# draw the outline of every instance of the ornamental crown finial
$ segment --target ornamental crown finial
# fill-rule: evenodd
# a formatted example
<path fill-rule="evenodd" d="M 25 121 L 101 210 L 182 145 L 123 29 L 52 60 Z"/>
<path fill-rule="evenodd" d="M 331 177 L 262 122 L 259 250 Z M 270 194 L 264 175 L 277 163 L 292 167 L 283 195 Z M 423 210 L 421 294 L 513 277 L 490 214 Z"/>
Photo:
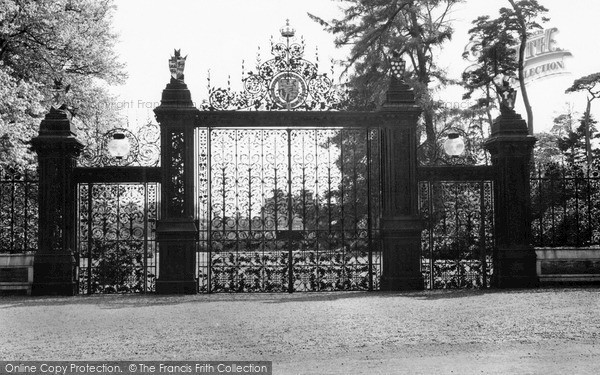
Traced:
<path fill-rule="evenodd" d="M 295 30 L 294 28 L 290 26 L 289 19 L 286 19 L 286 25 L 281 28 L 280 31 L 282 37 L 289 38 L 293 37 L 295 34 Z"/>

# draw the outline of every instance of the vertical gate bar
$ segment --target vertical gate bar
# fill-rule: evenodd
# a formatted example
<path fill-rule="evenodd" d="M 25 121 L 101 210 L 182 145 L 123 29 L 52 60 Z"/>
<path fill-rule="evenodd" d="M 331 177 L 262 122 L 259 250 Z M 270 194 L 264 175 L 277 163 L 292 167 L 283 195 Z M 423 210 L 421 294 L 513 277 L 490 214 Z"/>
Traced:
<path fill-rule="evenodd" d="M 222 186 L 222 192 L 221 196 L 222 200 L 222 233 L 221 241 L 222 241 L 221 251 L 225 254 L 227 247 L 227 236 L 226 227 L 227 223 L 226 210 L 227 205 L 226 204 L 226 193 L 227 189 L 226 182 L 226 166 L 224 162 L 221 168 Z M 222 160 L 225 160 L 225 149 L 223 141 L 221 145 L 223 155 L 222 156 Z M 235 263 L 233 266 L 235 267 Z"/>
<path fill-rule="evenodd" d="M 587 238 L 589 242 L 588 241 L 588 245 L 592 245 L 593 244 L 592 237 L 592 217 L 591 210 L 592 212 L 591 191 L 591 184 L 592 182 L 590 174 L 590 168 L 587 168 L 586 175 L 587 197 L 587 210 L 588 214 L 587 221 L 588 234 Z"/>
<path fill-rule="evenodd" d="M 366 139 L 367 143 L 366 146 L 367 150 L 366 151 L 367 175 L 366 179 L 367 185 L 367 228 L 368 250 L 368 290 L 373 292 L 373 269 L 372 248 L 373 244 L 372 233 L 372 214 L 371 199 L 372 195 L 371 188 L 371 165 L 372 161 L 371 148 L 371 141 L 370 137 L 371 133 L 371 129 L 367 127 L 366 132 Z"/>
<path fill-rule="evenodd" d="M 332 163 L 331 158 L 331 139 L 327 139 L 327 151 L 328 149 L 327 156 L 328 160 L 327 161 L 327 195 L 328 211 L 327 209 L 328 217 L 328 224 L 327 228 L 328 232 L 328 236 L 327 247 L 326 252 L 330 252 L 332 243 L 335 240 L 332 237 L 333 232 L 332 221 L 333 220 L 332 215 L 332 193 L 331 195 L 332 187 L 332 179 L 331 172 L 332 166 L 331 168 Z"/>
<path fill-rule="evenodd" d="M 316 291 L 319 291 L 321 284 L 319 278 L 320 256 L 319 258 L 321 236 L 320 219 L 320 196 L 318 176 L 319 172 L 319 164 L 320 162 L 318 148 L 319 150 L 319 135 L 316 131 L 314 139 L 314 147 L 315 153 L 314 157 L 315 165 L 315 192 L 314 199 L 316 200 L 315 209 L 315 224 L 316 252 L 315 256 L 316 262 L 315 266 L 316 268 Z"/>
<path fill-rule="evenodd" d="M 211 140 L 212 134 L 212 128 L 207 127 L 206 153 L 207 173 L 207 206 L 205 214 L 207 215 L 205 227 L 207 231 L 206 236 L 208 253 L 207 256 L 207 292 L 208 294 L 212 293 L 212 193 L 212 164 L 211 160 L 212 148 Z"/>
<path fill-rule="evenodd" d="M 428 190 L 428 211 L 429 216 L 428 221 L 428 229 L 429 251 L 429 276 L 430 282 L 429 289 L 432 290 L 434 289 L 434 271 L 435 267 L 434 250 L 434 239 L 433 232 L 434 222 L 433 224 L 434 217 L 434 213 L 433 196 L 434 198 L 433 189 L 433 185 L 431 179 L 426 182 Z"/>
<path fill-rule="evenodd" d="M 306 142 L 305 138 L 307 133 L 303 132 L 302 139 L 302 159 L 301 157 L 302 163 L 302 198 L 302 230 L 305 234 L 306 230 L 307 213 L 306 208 L 306 196 L 307 192 L 306 185 Z M 303 241 L 299 245 L 299 249 L 304 256 L 305 245 Z M 317 130 L 315 130 L 315 139 L 317 136 Z M 306 267 L 306 264 L 303 266 Z"/>
<path fill-rule="evenodd" d="M 260 255 L 261 262 L 264 262 L 266 236 L 265 217 L 265 213 L 266 209 L 261 209 L 266 206 L 265 202 L 265 144 L 269 137 L 269 133 L 265 130 L 261 131 L 260 144 L 260 175 L 259 179 L 260 183 L 260 196 L 261 208 L 259 213 L 260 217 L 259 228 L 259 243 Z M 266 291 L 267 287 L 267 282 L 265 276 L 265 267 L 261 265 L 260 276 L 260 284 L 262 289 Z"/>
<path fill-rule="evenodd" d="M 93 218 L 92 211 L 93 208 L 92 203 L 93 184 L 88 182 L 88 195 L 87 199 L 88 211 L 88 238 L 87 245 L 88 249 L 87 264 L 87 273 L 88 277 L 87 282 L 87 294 L 92 294 L 91 282 L 92 278 L 92 243 L 93 239 L 92 232 L 92 222 Z"/>
<path fill-rule="evenodd" d="M 274 177 L 274 188 L 273 192 L 274 212 L 275 238 L 275 252 L 278 253 L 279 247 L 278 241 L 279 243 L 278 235 L 279 231 L 278 214 L 279 207 L 278 198 L 278 183 L 277 154 L 278 150 L 277 145 L 277 138 L 275 138 L 274 145 L 274 163 L 273 167 Z M 279 253 L 277 258 L 279 259 Z M 283 280 L 280 281 L 283 283 Z"/>
<path fill-rule="evenodd" d="M 455 212 L 455 227 L 456 229 L 455 236 L 452 242 L 456 243 L 459 237 L 460 225 L 460 216 L 458 206 L 459 208 L 459 193 L 460 189 L 459 182 L 454 181 L 454 194 L 455 202 L 454 206 Z M 461 257 L 461 249 L 456 245 L 457 252 L 456 257 L 457 265 L 458 287 L 460 288 L 462 284 L 461 281 L 461 263 L 460 265 Z"/>
<path fill-rule="evenodd" d="M 251 196 L 252 186 L 251 169 L 252 171 L 251 162 L 251 149 L 250 144 L 251 139 L 254 135 L 253 130 L 248 130 L 246 134 L 247 138 L 244 147 L 246 147 L 247 157 L 247 169 L 242 172 L 247 173 L 248 181 L 248 192 L 247 196 L 248 200 L 248 205 L 247 212 L 243 213 L 248 216 L 248 228 L 247 232 L 246 237 L 243 243 L 240 242 L 240 248 L 244 253 L 248 254 L 250 253 L 251 229 L 250 216 L 251 218 L 251 207 L 252 203 Z M 242 217 L 242 215 L 239 215 L 241 221 L 240 226 L 240 231 L 246 231 Z"/>
<path fill-rule="evenodd" d="M 555 229 L 555 206 L 554 201 L 553 203 L 556 194 L 555 193 L 555 182 L 554 178 L 551 177 L 548 179 L 550 183 L 550 194 L 552 203 L 550 208 L 551 212 L 551 227 L 552 237 L 551 243 L 554 244 L 556 234 Z M 539 198 L 542 199 L 542 197 Z M 542 202 L 541 199 L 540 202 Z M 540 182 L 541 184 L 541 179 Z M 543 245 L 543 240 L 542 243 Z"/>
<path fill-rule="evenodd" d="M 288 243 L 288 293 L 293 293 L 293 266 L 292 241 L 291 236 L 293 215 L 292 210 L 292 158 L 291 154 L 292 152 L 292 148 L 291 141 L 292 143 L 291 129 L 287 129 L 288 137 L 288 194 L 287 198 L 288 210 L 288 230 L 290 235 L 287 239 Z"/>
<path fill-rule="evenodd" d="M 28 169 L 24 169 L 24 178 L 23 182 L 24 186 L 24 221 L 23 244 L 23 252 L 28 251 L 28 238 L 29 228 L 28 224 L 29 214 L 28 216 L 29 208 L 29 184 Z"/>
<path fill-rule="evenodd" d="M 149 205 L 148 194 L 148 182 L 144 182 L 143 186 L 144 186 L 144 230 L 143 232 L 144 234 L 143 244 L 144 248 L 143 268 L 144 276 L 144 284 L 143 293 L 145 294 L 147 293 L 148 271 L 148 209 Z"/>
<path fill-rule="evenodd" d="M 567 196 L 567 182 L 568 180 L 566 176 L 566 169 L 563 165 L 562 172 L 562 195 L 561 199 L 563 202 L 563 210 L 562 214 L 563 214 L 565 218 L 567 215 L 567 199 L 562 199 Z"/>
<path fill-rule="evenodd" d="M 359 148 L 358 142 L 360 141 L 361 137 L 360 130 L 353 130 L 355 145 L 354 143 L 353 158 L 353 195 L 354 209 L 353 216 L 354 214 L 353 237 L 353 247 L 350 249 L 352 254 L 354 254 L 356 260 L 358 256 L 357 252 L 359 241 L 361 235 L 359 225 L 359 218 L 361 213 L 359 209 L 358 200 L 358 191 L 359 187 L 358 180 L 359 182 L 358 173 L 358 158 L 357 156 Z M 360 269 L 356 261 L 354 265 L 353 275 Z M 356 279 L 359 284 L 361 283 L 360 279 Z"/>
<path fill-rule="evenodd" d="M 480 234 L 479 232 L 480 240 L 480 250 L 482 273 L 482 287 L 487 289 L 487 274 L 486 251 L 485 226 L 485 219 L 486 213 L 485 202 L 484 181 L 480 179 L 479 183 L 480 193 Z"/>
<path fill-rule="evenodd" d="M 16 220 L 15 206 L 16 196 L 15 186 L 17 183 L 16 177 L 16 173 L 12 173 L 10 184 L 11 190 L 11 207 L 10 211 L 11 215 L 10 226 L 10 250 L 14 252 L 15 243 L 14 239 L 15 235 L 14 227 Z"/>
<path fill-rule="evenodd" d="M 234 130 L 234 163 L 235 191 L 234 200 L 235 214 L 234 222 L 235 240 L 235 260 L 236 276 L 233 276 L 236 278 L 235 287 L 239 290 L 240 280 L 239 276 L 240 264 L 239 258 L 240 246 L 239 242 L 240 238 L 240 229 L 239 224 L 240 214 L 239 210 L 240 208 L 239 195 L 240 191 L 239 186 L 239 167 L 240 169 L 239 160 L 239 138 L 244 130 Z"/>
<path fill-rule="evenodd" d="M 544 246 L 544 224 L 542 212 L 543 207 L 543 190 L 544 184 L 543 184 L 541 167 L 539 167 L 535 173 L 537 174 L 537 178 L 536 182 L 538 194 L 538 201 L 539 223 L 539 245 Z M 552 181 L 550 181 L 550 196 L 552 196 Z M 551 206 L 555 206 L 552 203 Z"/>
<path fill-rule="evenodd" d="M 344 195 L 345 191 L 344 176 L 344 167 L 345 163 L 344 156 L 345 152 L 343 143 L 344 135 L 348 137 L 350 136 L 350 132 L 343 129 L 340 130 L 340 134 L 341 136 L 339 141 L 340 157 L 341 162 L 340 165 L 340 214 L 339 223 L 341 224 L 339 229 L 340 231 L 342 255 L 341 268 L 343 277 L 346 278 L 347 277 L 346 266 L 346 261 L 345 226 L 346 225 L 345 218 L 345 214 Z M 337 279 L 337 284 L 343 288 L 343 284 L 339 285 L 341 280 Z"/>
<path fill-rule="evenodd" d="M 579 195 L 580 197 L 579 190 L 579 180 L 576 174 L 574 173 L 573 177 L 575 194 L 575 221 L 576 239 L 575 237 L 576 246 L 581 246 L 580 235 L 579 227 L 580 223 L 579 202 L 580 200 Z"/>

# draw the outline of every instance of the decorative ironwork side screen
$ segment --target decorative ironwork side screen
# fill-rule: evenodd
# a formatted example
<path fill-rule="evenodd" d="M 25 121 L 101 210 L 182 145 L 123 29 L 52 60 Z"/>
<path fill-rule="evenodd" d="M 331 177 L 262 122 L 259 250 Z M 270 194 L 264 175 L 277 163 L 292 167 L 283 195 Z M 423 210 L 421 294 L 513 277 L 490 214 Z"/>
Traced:
<path fill-rule="evenodd" d="M 28 169 L 21 167 L 16 167 L 0 165 L 0 253 L 28 253 L 33 252 L 37 249 L 38 233 L 37 221 L 38 217 L 38 177 L 35 168 Z"/>
<path fill-rule="evenodd" d="M 469 175 L 465 179 L 455 180 L 445 179 L 437 167 L 433 173 L 421 177 L 419 184 L 419 208 L 427 226 L 422 235 L 422 270 L 426 289 L 449 288 L 489 288 L 493 269 L 493 239 L 494 227 L 493 204 L 493 181 L 477 178 L 477 173 L 468 181 Z M 446 167 L 458 171 L 462 167 Z M 457 171 L 455 178 L 460 177 L 461 173 Z"/>
<path fill-rule="evenodd" d="M 197 129 L 198 171 L 198 212 L 200 235 L 198 247 L 199 285 L 202 292 L 280 292 L 378 289 L 381 258 L 377 225 L 374 219 L 379 216 L 379 142 L 377 130 L 366 128 L 333 129 L 329 128 L 214 128 Z"/>
<path fill-rule="evenodd" d="M 160 130 L 156 124 L 148 123 L 140 128 L 135 134 L 126 129 L 112 129 L 87 146 L 79 162 L 86 167 L 75 168 L 75 180 L 77 184 L 77 253 L 79 268 L 79 293 L 137 293 L 154 291 L 155 280 L 158 274 L 158 254 L 155 228 L 159 213 L 160 187 L 160 171 L 158 167 L 160 152 L 159 142 Z"/>
<path fill-rule="evenodd" d="M 532 223 L 533 241 L 535 246 L 545 247 L 568 246 L 600 246 L 600 181 L 600 172 L 595 168 L 587 168 L 583 166 L 550 164 L 543 166 L 538 166 L 531 178 L 531 196 L 533 209 L 532 215 L 533 219 Z"/>
<path fill-rule="evenodd" d="M 157 273 L 158 255 L 154 233 L 158 211 L 159 188 L 157 183 L 88 183 L 78 185 L 78 199 L 79 289 L 80 293 L 129 293 L 153 291 Z"/>

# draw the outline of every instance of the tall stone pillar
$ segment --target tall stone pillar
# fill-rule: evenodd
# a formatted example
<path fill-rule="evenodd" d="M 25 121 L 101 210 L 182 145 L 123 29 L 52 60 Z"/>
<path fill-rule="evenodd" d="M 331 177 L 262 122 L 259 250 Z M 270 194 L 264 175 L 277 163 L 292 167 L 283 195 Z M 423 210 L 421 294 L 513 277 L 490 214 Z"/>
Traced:
<path fill-rule="evenodd" d="M 63 105 L 60 109 L 52 108 L 40 125 L 39 135 L 31 140 L 32 146 L 38 157 L 39 190 L 38 194 L 39 214 L 38 249 L 34 258 L 34 279 L 32 287 L 32 295 L 73 295 L 77 293 L 76 267 L 74 253 L 76 249 L 74 222 L 76 199 L 73 173 L 77 157 L 83 148 L 83 144 L 76 138 L 76 130 L 70 120 L 70 115 Z"/>
<path fill-rule="evenodd" d="M 535 287 L 539 285 L 536 269 L 536 254 L 531 242 L 530 212 L 531 208 L 530 193 L 530 163 L 532 152 L 536 139 L 528 134 L 527 124 L 514 110 L 502 104 L 501 115 L 493 122 L 491 136 L 484 145 L 491 154 L 492 163 L 496 170 L 497 178 L 494 187 L 495 215 L 495 233 L 496 241 L 493 283 L 495 287 L 508 288 Z"/>
<path fill-rule="evenodd" d="M 417 195 L 418 191 L 417 174 L 417 123 L 421 110 L 415 103 L 414 93 L 402 79 L 402 71 L 396 71 L 392 76 L 386 100 L 380 110 L 384 118 L 384 122 L 381 127 L 381 158 L 382 206 L 381 229 L 383 252 L 381 290 L 421 290 L 424 286 L 421 271 L 421 232 L 423 228 L 422 221 L 418 214 Z"/>
<path fill-rule="evenodd" d="M 161 218 L 158 222 L 156 231 L 159 248 L 159 268 L 155 291 L 159 294 L 197 294 L 197 281 L 195 277 L 196 265 L 196 251 L 197 227 L 194 220 L 194 128 L 198 110 L 194 107 L 189 90 L 183 80 L 183 60 L 176 51 L 175 57 L 170 60 L 176 64 L 172 69 L 172 79 L 163 91 L 160 107 L 153 109 L 161 128 L 161 165 L 162 173 L 161 196 Z"/>

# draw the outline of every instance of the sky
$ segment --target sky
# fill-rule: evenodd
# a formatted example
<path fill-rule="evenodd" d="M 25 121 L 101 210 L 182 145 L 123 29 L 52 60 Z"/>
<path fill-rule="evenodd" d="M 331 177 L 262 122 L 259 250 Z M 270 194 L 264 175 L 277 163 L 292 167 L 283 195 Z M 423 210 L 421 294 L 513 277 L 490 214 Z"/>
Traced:
<path fill-rule="evenodd" d="M 305 58 L 314 62 L 317 47 L 321 71 L 328 72 L 330 59 L 343 60 L 347 55 L 347 49 L 335 49 L 333 36 L 308 17 L 308 11 L 325 19 L 340 17 L 340 1 L 324 0 L 117 0 L 113 28 L 120 35 L 117 50 L 130 76 L 125 84 L 111 89 L 118 97 L 117 107 L 122 109 L 132 127 L 153 119 L 152 109 L 159 105 L 161 93 L 170 78 L 168 60 L 174 49 L 181 49 L 182 55 L 186 56 L 185 81 L 191 91 L 194 102 L 199 104 L 208 98 L 207 79 L 210 70 L 211 86 L 226 87 L 229 78 L 233 89 L 241 89 L 242 63 L 246 72 L 255 66 L 258 51 L 263 62 L 270 58 L 270 38 L 279 41 L 279 29 L 289 20 L 298 37 L 303 36 L 306 44 Z M 585 110 L 585 94 L 564 94 L 575 78 L 600 71 L 600 64 L 598 60 L 597 20 L 600 15 L 600 3 L 596 0 L 539 0 L 549 11 L 550 20 L 545 26 L 558 28 L 559 32 L 555 37 L 558 46 L 571 52 L 574 56 L 566 61 L 566 69 L 570 74 L 541 79 L 527 85 L 534 113 L 535 131 L 549 131 L 553 119 L 569 105 L 580 114 Z M 467 0 L 457 6 L 451 15 L 455 31 L 452 41 L 446 44 L 436 57 L 438 65 L 447 70 L 450 76 L 457 79 L 470 63 L 460 57 L 468 41 L 468 31 L 474 18 L 486 14 L 496 16 L 500 7 L 511 6 L 507 0 Z M 436 92 L 436 99 L 444 101 L 451 105 L 469 105 L 462 100 L 463 89 L 456 87 Z M 516 110 L 526 117 L 519 94 Z M 593 114 L 600 119 L 600 102 Z"/>

